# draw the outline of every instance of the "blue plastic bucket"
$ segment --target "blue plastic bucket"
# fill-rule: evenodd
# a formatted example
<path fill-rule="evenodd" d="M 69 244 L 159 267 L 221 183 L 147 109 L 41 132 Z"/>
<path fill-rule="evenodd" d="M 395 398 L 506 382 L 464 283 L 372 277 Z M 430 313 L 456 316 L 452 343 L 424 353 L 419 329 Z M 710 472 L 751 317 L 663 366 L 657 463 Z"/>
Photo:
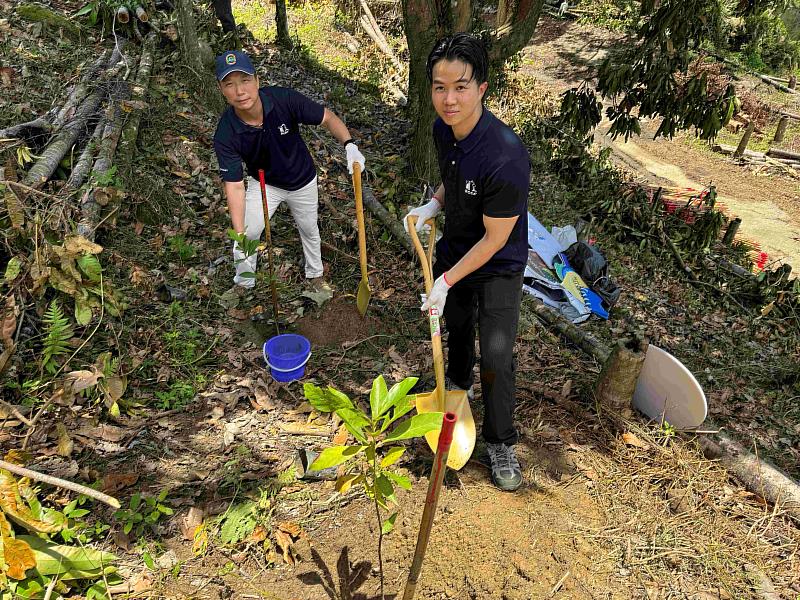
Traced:
<path fill-rule="evenodd" d="M 311 345 L 308 339 L 300 335 L 294 334 L 283 334 L 271 338 L 264 343 L 263 350 L 264 359 L 268 366 L 274 379 L 280 382 L 291 382 L 303 377 L 305 370 L 305 366 L 311 355 Z"/>

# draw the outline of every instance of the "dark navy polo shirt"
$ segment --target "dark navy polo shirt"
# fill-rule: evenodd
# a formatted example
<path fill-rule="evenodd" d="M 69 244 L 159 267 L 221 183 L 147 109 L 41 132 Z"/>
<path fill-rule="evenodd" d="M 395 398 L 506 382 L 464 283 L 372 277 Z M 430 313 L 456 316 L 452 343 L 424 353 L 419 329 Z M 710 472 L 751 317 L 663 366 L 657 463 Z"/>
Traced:
<path fill-rule="evenodd" d="M 527 205 L 531 166 L 527 148 L 513 131 L 484 107 L 479 121 L 467 137 L 460 141 L 455 138 L 451 128 L 439 118 L 434 122 L 433 132 L 445 194 L 444 203 L 445 220 L 443 236 L 437 244 L 437 271 L 450 269 L 486 234 L 482 216 L 497 218 L 519 217 L 505 245 L 484 265 L 473 274 L 509 274 L 523 271 L 527 260 Z"/>
<path fill-rule="evenodd" d="M 259 90 L 264 112 L 263 127 L 254 127 L 241 120 L 230 105 L 223 113 L 214 136 L 214 145 L 222 179 L 227 182 L 238 182 L 243 180 L 243 162 L 249 175 L 258 180 L 258 169 L 264 169 L 266 183 L 288 191 L 297 190 L 308 184 L 316 175 L 316 168 L 299 130 L 300 124 L 319 125 L 324 118 L 324 107 L 292 89 L 272 86 L 267 86 Z"/>

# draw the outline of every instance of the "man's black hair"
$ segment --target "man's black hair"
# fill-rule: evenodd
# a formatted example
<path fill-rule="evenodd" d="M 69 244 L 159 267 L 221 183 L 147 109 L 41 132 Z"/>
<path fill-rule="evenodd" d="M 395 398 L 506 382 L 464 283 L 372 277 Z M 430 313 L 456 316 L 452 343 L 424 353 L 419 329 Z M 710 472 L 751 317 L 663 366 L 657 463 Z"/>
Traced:
<path fill-rule="evenodd" d="M 451 36 L 438 40 L 435 44 L 428 58 L 426 67 L 428 80 L 432 83 L 432 74 L 434 65 L 442 59 L 449 61 L 459 60 L 472 67 L 472 78 L 479 84 L 487 81 L 488 73 L 488 56 L 484 44 L 479 38 L 467 33 L 457 33 Z"/>

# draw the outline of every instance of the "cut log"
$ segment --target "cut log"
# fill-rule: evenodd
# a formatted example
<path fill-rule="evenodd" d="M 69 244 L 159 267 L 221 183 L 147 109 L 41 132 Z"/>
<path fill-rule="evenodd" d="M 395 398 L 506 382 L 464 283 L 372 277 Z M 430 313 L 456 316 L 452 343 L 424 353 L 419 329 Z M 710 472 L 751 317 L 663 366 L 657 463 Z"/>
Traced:
<path fill-rule="evenodd" d="M 741 218 L 735 217 L 729 224 L 726 230 L 722 240 L 722 244 L 729 246 L 732 244 L 736 234 L 742 222 Z"/>
<path fill-rule="evenodd" d="M 72 171 L 68 180 L 64 187 L 65 191 L 69 191 L 77 189 L 82 185 L 92 168 L 95 153 L 99 145 L 100 140 L 106 124 L 106 118 L 100 118 L 91 137 L 85 146 L 78 160 L 73 166 Z"/>
<path fill-rule="evenodd" d="M 136 5 L 134 9 L 137 19 L 146 24 L 149 20 L 148 14 L 142 6 Z"/>
<path fill-rule="evenodd" d="M 755 127 L 755 123 L 752 119 L 748 124 L 748 125 L 736 149 L 733 154 L 733 158 L 739 158 L 743 156 L 746 150 L 746 149 Z"/>
<path fill-rule="evenodd" d="M 78 109 L 73 119 L 66 124 L 44 150 L 37 161 L 28 172 L 22 183 L 37 190 L 49 179 L 58 167 L 59 163 L 84 132 L 89 121 L 96 113 L 105 94 L 106 85 L 101 85 L 87 97 Z M 105 77 L 114 77 L 125 63 L 119 61 L 121 54 L 117 47 L 112 56 L 112 67 L 104 73 Z"/>
<path fill-rule="evenodd" d="M 80 104 L 91 91 L 97 82 L 98 74 L 109 67 L 112 59 L 110 50 L 106 49 L 92 64 L 83 75 L 78 83 L 71 91 L 65 103 L 59 111 L 53 122 L 54 128 L 58 129 L 71 119 Z M 119 60 L 120 56 L 116 55 L 113 60 Z"/>
<path fill-rule="evenodd" d="M 735 147 L 724 144 L 714 144 L 711 149 L 717 152 L 728 155 L 732 155 L 736 151 Z M 746 157 L 763 160 L 766 156 L 765 153 L 748 150 L 745 150 L 743 155 Z"/>
<path fill-rule="evenodd" d="M 119 6 L 115 13 L 115 17 L 118 22 L 125 24 L 130 21 L 130 14 L 128 10 L 125 6 Z"/>
<path fill-rule="evenodd" d="M 712 437 L 698 437 L 697 440 L 706 457 L 716 460 L 739 480 L 751 492 L 780 507 L 795 520 L 800 521 L 800 485 L 781 470 L 756 456 L 724 434 L 719 433 Z"/>
<path fill-rule="evenodd" d="M 128 117 L 123 129 L 118 151 L 124 160 L 132 160 L 136 143 L 141 116 L 143 112 L 142 108 L 147 97 L 153 64 L 154 49 L 157 38 L 156 32 L 151 31 L 145 38 L 138 70 L 132 91 L 133 109 Z"/>
<path fill-rule="evenodd" d="M 125 120 L 125 113 L 122 109 L 122 104 L 129 96 L 129 86 L 122 85 L 115 95 L 115 99 L 109 107 L 105 126 L 99 148 L 97 158 L 92 169 L 92 177 L 96 179 L 103 176 L 111 169 L 113 160 Z M 94 241 L 101 206 L 97 199 L 97 187 L 88 194 L 84 194 L 81 204 L 81 218 L 77 226 L 77 233 L 90 241 Z"/>
<path fill-rule="evenodd" d="M 592 335 L 587 332 L 581 330 L 576 326 L 562 317 L 539 301 L 536 301 L 529 304 L 539 318 L 584 352 L 595 358 L 599 362 L 605 364 L 611 354 L 610 350 Z"/>
<path fill-rule="evenodd" d="M 632 402 L 636 384 L 644 362 L 647 348 L 647 344 L 641 344 L 634 338 L 618 341 L 610 356 L 605 362 L 595 387 L 595 395 L 601 407 L 628 418 L 632 415 Z"/>
<path fill-rule="evenodd" d="M 778 124 L 773 138 L 773 142 L 778 143 L 782 142 L 785 136 L 789 121 L 789 116 L 784 114 L 781 117 Z"/>
<path fill-rule="evenodd" d="M 800 161 L 800 154 L 798 153 L 772 148 L 770 148 L 766 154 L 767 157 L 779 159 L 785 159 L 797 161 Z"/>
<path fill-rule="evenodd" d="M 45 116 L 23 123 L 11 126 L 7 128 L 0 130 L 0 140 L 26 139 L 26 140 L 49 133 L 53 128 L 49 119 Z"/>

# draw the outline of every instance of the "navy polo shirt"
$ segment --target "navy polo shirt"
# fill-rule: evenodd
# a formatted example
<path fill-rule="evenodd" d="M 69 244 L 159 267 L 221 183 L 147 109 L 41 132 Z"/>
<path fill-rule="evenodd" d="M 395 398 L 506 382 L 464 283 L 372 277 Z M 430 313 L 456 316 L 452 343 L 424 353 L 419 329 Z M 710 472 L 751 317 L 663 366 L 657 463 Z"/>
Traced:
<path fill-rule="evenodd" d="M 443 236 L 437 244 L 437 271 L 451 269 L 485 234 L 483 215 L 494 218 L 519 217 L 505 245 L 484 265 L 472 274 L 508 274 L 522 272 L 527 260 L 527 205 L 531 165 L 527 149 L 515 132 L 484 107 L 479 121 L 467 137 L 459 141 L 454 136 L 451 128 L 439 118 L 433 124 L 433 134 L 445 193 L 444 204 L 445 220 Z"/>
<path fill-rule="evenodd" d="M 319 125 L 324 118 L 324 107 L 292 89 L 267 85 L 259 90 L 264 112 L 263 126 L 259 127 L 248 125 L 237 116 L 233 108 L 229 106 L 222 115 L 214 136 L 214 145 L 222 179 L 227 182 L 238 182 L 243 180 L 243 162 L 249 175 L 258 180 L 258 169 L 264 169 L 266 183 L 288 191 L 297 190 L 308 184 L 316 175 L 315 165 L 298 129 L 300 124 Z"/>

